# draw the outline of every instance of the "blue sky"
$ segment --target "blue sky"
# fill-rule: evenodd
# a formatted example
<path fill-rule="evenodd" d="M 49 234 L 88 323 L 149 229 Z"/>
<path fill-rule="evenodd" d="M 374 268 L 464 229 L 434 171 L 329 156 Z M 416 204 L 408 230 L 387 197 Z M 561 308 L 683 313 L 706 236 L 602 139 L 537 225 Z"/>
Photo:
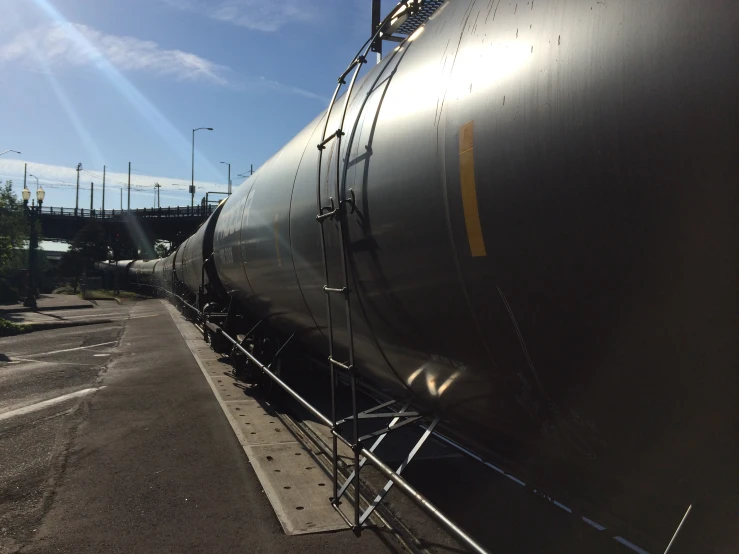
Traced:
<path fill-rule="evenodd" d="M 219 161 L 231 161 L 234 186 L 242 182 L 236 175 L 264 162 L 327 105 L 337 78 L 369 34 L 371 0 L 0 0 L 0 150 L 19 149 L 23 155 L 10 153 L 0 157 L 0 182 L 13 178 L 15 191 L 22 187 L 24 161 L 47 191 L 45 205 L 74 207 L 76 164 L 82 162 L 80 207 L 90 206 L 90 181 L 95 183 L 94 207 L 100 208 L 103 164 L 107 166 L 106 208 L 119 208 L 119 187 L 127 180 L 128 161 L 133 162 L 131 207 L 153 206 L 154 182 L 161 183 L 161 206 L 189 204 L 191 130 L 195 127 L 212 127 L 216 130 L 196 133 L 196 181 L 200 181 L 199 191 L 225 189 L 228 168 Z M 384 1 L 384 11 L 395 3 Z M 37 182 L 30 177 L 29 188 Z"/>

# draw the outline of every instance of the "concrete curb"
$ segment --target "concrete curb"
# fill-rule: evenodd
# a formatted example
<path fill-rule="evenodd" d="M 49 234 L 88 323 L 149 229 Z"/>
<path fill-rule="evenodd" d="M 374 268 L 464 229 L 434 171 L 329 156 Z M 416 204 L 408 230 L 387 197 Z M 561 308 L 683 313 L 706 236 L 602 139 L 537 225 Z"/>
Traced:
<path fill-rule="evenodd" d="M 77 304 L 62 306 L 41 307 L 34 310 L 28 307 L 12 308 L 8 308 L 8 309 L 0 307 L 0 314 L 24 313 L 27 312 L 40 312 L 57 311 L 66 310 L 85 309 L 94 308 L 95 306 L 91 304 Z"/>
<path fill-rule="evenodd" d="M 72 327 L 92 325 L 103 323 L 110 323 L 117 320 L 106 318 L 100 319 L 81 321 L 71 321 L 67 320 L 63 321 L 43 322 L 35 323 L 17 323 L 20 325 L 24 325 L 29 329 L 25 332 L 31 332 L 55 329 L 66 327 Z"/>

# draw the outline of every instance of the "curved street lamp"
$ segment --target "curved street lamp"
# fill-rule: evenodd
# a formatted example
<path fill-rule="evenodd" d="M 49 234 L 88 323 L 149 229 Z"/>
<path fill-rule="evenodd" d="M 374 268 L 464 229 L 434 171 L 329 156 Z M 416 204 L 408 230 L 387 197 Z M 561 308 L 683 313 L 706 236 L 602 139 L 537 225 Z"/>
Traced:
<path fill-rule="evenodd" d="M 205 130 L 212 131 L 215 129 L 211 128 L 202 127 L 193 129 L 192 134 L 192 165 L 191 188 L 190 190 L 191 194 L 191 207 L 194 207 L 194 196 L 195 192 L 194 179 L 194 163 L 195 141 L 195 132 L 199 130 Z"/>
<path fill-rule="evenodd" d="M 10 149 L 12 150 L 8 150 L 1 152 L 0 151 L 0 155 L 3 155 L 9 152 L 13 152 L 18 154 L 22 154 L 20 153 L 22 152 L 14 150 Z"/>
<path fill-rule="evenodd" d="M 35 178 L 36 180 L 37 185 L 36 190 L 39 190 L 39 182 L 38 177 L 32 174 L 30 174 L 27 176 Z"/>

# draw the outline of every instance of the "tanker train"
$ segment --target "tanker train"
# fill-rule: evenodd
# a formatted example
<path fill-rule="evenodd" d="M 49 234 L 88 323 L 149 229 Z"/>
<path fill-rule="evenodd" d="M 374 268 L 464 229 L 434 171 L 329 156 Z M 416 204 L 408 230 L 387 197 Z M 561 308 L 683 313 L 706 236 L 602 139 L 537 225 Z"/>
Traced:
<path fill-rule="evenodd" d="M 414 33 L 360 79 L 251 176 L 167 259 L 118 263 L 129 284 L 172 291 L 205 314 L 238 313 L 277 336 L 291 336 L 308 352 L 339 361 L 386 398 L 410 401 L 422 414 L 440 414 L 451 434 L 475 452 L 498 452 L 537 482 L 606 519 L 611 516 L 660 540 L 669 539 L 689 504 L 694 532 L 718 550 L 736 547 L 737 481 L 737 157 L 739 153 L 739 3 L 700 0 L 510 1 L 447 0 Z"/>

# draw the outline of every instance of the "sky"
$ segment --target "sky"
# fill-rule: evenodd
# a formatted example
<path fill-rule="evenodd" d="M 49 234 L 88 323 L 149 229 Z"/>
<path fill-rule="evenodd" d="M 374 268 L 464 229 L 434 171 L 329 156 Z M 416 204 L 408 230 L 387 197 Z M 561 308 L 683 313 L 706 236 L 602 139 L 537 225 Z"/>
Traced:
<path fill-rule="evenodd" d="M 161 206 L 189 205 L 192 128 L 213 127 L 195 133 L 195 159 L 196 203 L 206 191 L 226 191 L 228 167 L 220 162 L 230 162 L 234 188 L 245 180 L 237 176 L 261 165 L 327 106 L 338 77 L 369 35 L 371 0 L 0 0 L 0 152 L 11 149 L 23 152 L 0 155 L 0 181 L 13 180 L 14 191 L 22 190 L 25 163 L 46 191 L 45 206 L 75 207 L 77 164 L 81 162 L 79 207 L 89 208 L 91 200 L 95 209 L 102 207 L 102 174 L 106 166 L 105 209 L 120 208 L 120 189 L 126 186 L 131 161 L 131 208 L 154 206 L 155 184 L 159 182 Z M 28 188 L 35 189 L 36 179 L 27 176 Z M 385 0 L 382 10 L 389 10 L 395 2 Z"/>

